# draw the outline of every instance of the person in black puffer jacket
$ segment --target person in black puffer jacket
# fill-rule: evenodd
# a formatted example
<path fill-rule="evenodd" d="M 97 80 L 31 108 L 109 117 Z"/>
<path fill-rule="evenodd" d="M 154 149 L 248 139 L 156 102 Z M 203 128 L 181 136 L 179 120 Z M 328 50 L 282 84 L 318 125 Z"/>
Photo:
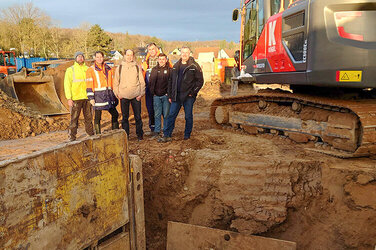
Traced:
<path fill-rule="evenodd" d="M 167 94 L 171 68 L 170 67 L 167 58 L 165 54 L 161 53 L 158 57 L 158 65 L 153 68 L 150 75 L 149 81 L 149 85 L 150 91 L 153 96 L 154 115 L 155 121 L 155 126 L 153 134 L 154 136 L 158 136 L 161 130 L 161 117 L 163 114 L 163 128 L 167 128 L 167 117 L 169 112 L 170 104 L 169 99 Z"/>
<path fill-rule="evenodd" d="M 204 83 L 203 74 L 201 68 L 190 55 L 191 51 L 188 47 L 182 47 L 181 52 L 181 59 L 174 65 L 172 70 L 168 88 L 168 96 L 171 103 L 170 109 L 167 121 L 167 127 L 163 129 L 164 137 L 159 140 L 161 142 L 166 142 L 171 140 L 171 136 L 174 128 L 176 119 L 182 106 L 184 107 L 185 117 L 185 124 L 184 139 L 186 140 L 190 138 L 193 126 L 193 105 L 196 99 L 198 93 Z"/>

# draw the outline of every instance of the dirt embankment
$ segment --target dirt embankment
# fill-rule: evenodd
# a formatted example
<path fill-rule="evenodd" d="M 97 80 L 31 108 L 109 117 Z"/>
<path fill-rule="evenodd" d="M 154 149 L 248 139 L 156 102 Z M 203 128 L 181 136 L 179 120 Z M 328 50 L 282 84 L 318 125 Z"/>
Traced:
<path fill-rule="evenodd" d="M 153 140 L 147 139 L 141 142 L 130 140 L 130 151 L 140 156 L 143 161 L 145 200 L 145 210 L 147 241 L 149 249 L 165 249 L 167 224 L 169 220 L 240 232 L 250 234 L 254 234 L 297 242 L 298 249 L 373 249 L 376 244 L 376 200 L 369 196 L 376 191 L 376 176 L 375 161 L 371 159 L 361 159 L 345 160 L 305 151 L 303 146 L 288 139 L 270 135 L 251 136 L 233 129 L 222 130 L 212 129 L 208 119 L 209 99 L 215 98 L 219 86 L 207 85 L 196 102 L 194 131 L 191 139 L 187 141 L 182 140 L 184 128 L 184 119 L 181 115 L 177 123 L 172 143 L 160 144 Z M 214 95 L 209 98 L 206 93 Z"/>
<path fill-rule="evenodd" d="M 2 128 L 0 131 L 0 139 L 9 139 L 24 138 L 28 136 L 34 136 L 38 134 L 54 131 L 67 129 L 68 125 L 68 120 L 65 116 L 53 117 L 46 117 L 39 113 L 32 110 L 16 100 L 8 96 L 0 90 L 0 121 Z"/>

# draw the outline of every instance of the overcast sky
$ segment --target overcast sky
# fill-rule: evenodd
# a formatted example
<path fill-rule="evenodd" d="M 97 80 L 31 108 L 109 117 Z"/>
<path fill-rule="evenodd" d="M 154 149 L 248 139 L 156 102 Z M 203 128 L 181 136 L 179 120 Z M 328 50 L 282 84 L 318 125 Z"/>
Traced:
<path fill-rule="evenodd" d="M 138 34 L 154 36 L 166 40 L 196 41 L 197 40 L 224 40 L 238 42 L 240 25 L 239 23 L 233 23 L 231 19 L 233 9 L 238 8 L 240 4 L 240 0 L 31 0 L 36 7 L 40 8 L 55 20 L 59 22 L 60 27 L 69 28 L 74 28 L 85 22 L 92 24 L 99 24 L 104 30 L 112 32 L 129 32 L 129 34 Z M 30 0 L 0 0 L 0 8 L 5 8 L 15 4 L 21 4 L 26 2 L 30 2 Z"/>

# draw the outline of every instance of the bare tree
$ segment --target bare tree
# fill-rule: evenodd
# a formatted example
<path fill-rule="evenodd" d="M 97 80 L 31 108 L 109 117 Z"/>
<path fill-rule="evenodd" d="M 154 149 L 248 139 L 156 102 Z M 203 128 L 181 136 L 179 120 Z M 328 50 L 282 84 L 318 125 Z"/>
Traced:
<path fill-rule="evenodd" d="M 86 22 L 83 23 L 82 22 L 78 28 L 74 30 L 74 39 L 73 44 L 74 50 L 78 50 L 82 51 L 85 55 L 85 58 L 89 58 L 89 53 L 90 53 L 88 41 L 89 38 L 88 33 L 90 29 L 91 25 L 90 23 Z M 72 56 L 74 52 L 75 51 L 72 51 Z"/>
<path fill-rule="evenodd" d="M 1 10 L 1 19 L 6 22 L 11 26 L 13 32 L 11 33 L 15 34 L 14 38 L 18 44 L 19 48 L 22 54 L 26 51 L 34 51 L 36 54 L 40 46 L 40 36 L 43 36 L 40 32 L 45 30 L 50 24 L 50 17 L 46 15 L 43 11 L 38 8 L 34 6 L 32 2 L 29 2 L 22 5 L 14 5 L 5 9 Z"/>

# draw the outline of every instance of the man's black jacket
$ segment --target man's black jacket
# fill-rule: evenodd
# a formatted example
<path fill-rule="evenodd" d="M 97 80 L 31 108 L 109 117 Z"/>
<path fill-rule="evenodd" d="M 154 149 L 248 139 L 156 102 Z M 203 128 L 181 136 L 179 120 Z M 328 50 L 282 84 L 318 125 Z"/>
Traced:
<path fill-rule="evenodd" d="M 188 96 L 196 97 L 204 82 L 203 75 L 201 68 L 195 61 L 193 57 L 190 57 L 187 62 L 187 66 L 184 70 L 182 79 L 180 92 L 180 96 L 178 97 L 178 84 L 179 69 L 182 63 L 181 59 L 173 66 L 169 83 L 168 90 L 168 94 L 169 98 L 173 101 L 177 101 L 179 98 L 181 102 L 185 101 Z"/>
<path fill-rule="evenodd" d="M 150 91 L 152 95 L 162 96 L 167 94 L 168 86 L 171 70 L 168 61 L 165 66 L 161 68 L 159 64 L 152 69 L 149 80 L 149 85 Z"/>

